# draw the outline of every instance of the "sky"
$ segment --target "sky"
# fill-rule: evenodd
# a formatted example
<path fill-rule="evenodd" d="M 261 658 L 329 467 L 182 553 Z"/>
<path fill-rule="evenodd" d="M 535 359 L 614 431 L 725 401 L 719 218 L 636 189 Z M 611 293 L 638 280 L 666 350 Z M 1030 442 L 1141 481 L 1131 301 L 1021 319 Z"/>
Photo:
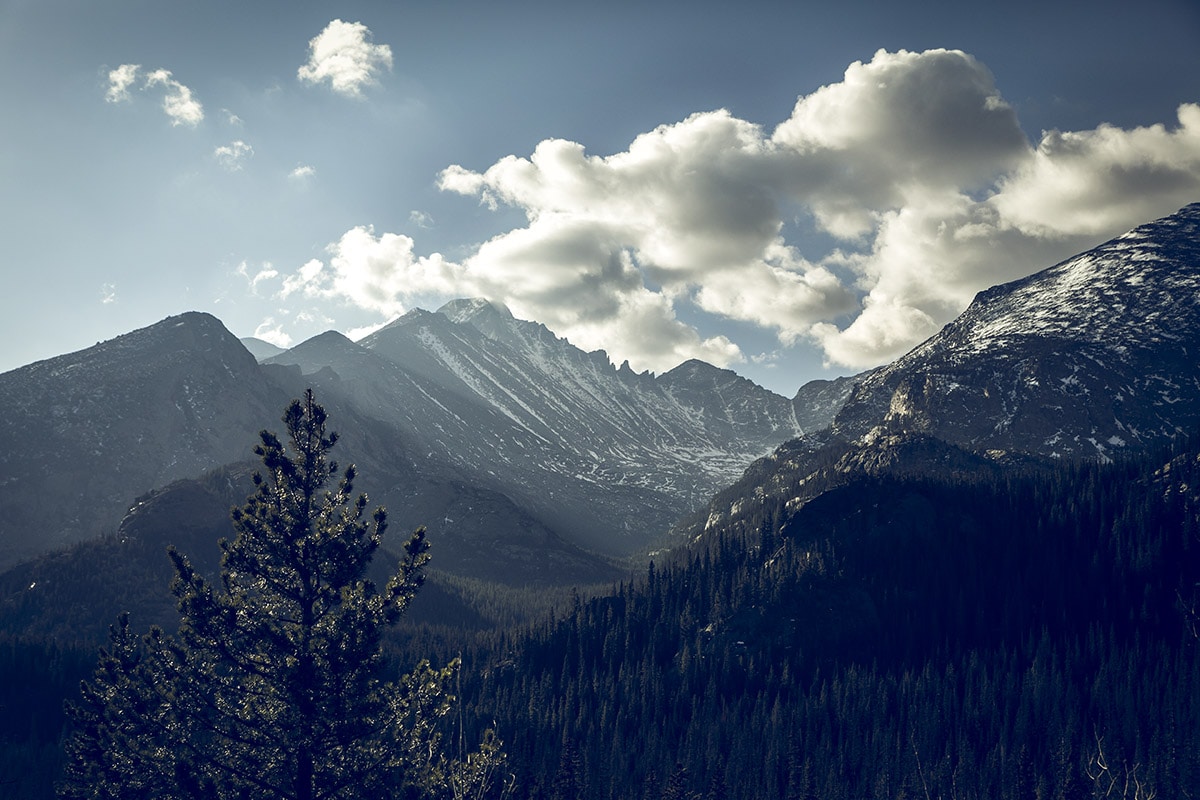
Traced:
<path fill-rule="evenodd" d="M 783 2 L 301 2 L 0 0 L 0 371 L 83 348 L 187 310 L 211 311 L 234 333 L 290 347 L 331 328 L 358 339 L 414 307 L 433 310 L 454 297 L 486 297 L 589 350 L 604 349 L 615 363 L 660 373 L 691 357 L 729 368 L 788 397 L 810 379 L 852 374 L 900 356 L 961 312 L 978 291 L 1051 265 L 1200 198 L 1200 4 L 1187 0 L 1008 3 Z"/>

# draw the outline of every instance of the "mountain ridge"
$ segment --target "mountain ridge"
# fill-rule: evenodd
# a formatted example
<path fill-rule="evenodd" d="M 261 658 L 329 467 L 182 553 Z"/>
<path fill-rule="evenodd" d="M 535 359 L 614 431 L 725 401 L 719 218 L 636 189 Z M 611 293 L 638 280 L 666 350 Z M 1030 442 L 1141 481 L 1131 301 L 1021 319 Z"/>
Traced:
<path fill-rule="evenodd" d="M 214 316 L 200 312 L 177 315 L 78 352 L 44 360 L 0 375 L 0 434 L 7 444 L 0 454 L 0 505 L 6 510 L 0 522 L 0 566 L 113 529 L 138 486 L 136 493 L 244 456 L 264 421 L 274 418 L 285 394 L 262 372 L 252 355 Z"/>
<path fill-rule="evenodd" d="M 370 412 L 408 429 L 422 450 L 452 462 L 485 484 L 505 491 L 556 528 L 577 528 L 582 546 L 615 556 L 645 548 L 649 530 L 665 531 L 678 515 L 703 502 L 716 488 L 735 479 L 749 462 L 799 432 L 791 401 L 732 373 L 696 361 L 661 377 L 612 366 L 603 350 L 585 353 L 540 324 L 516 319 L 504 308 L 482 299 L 462 299 L 445 304 L 437 313 L 416 308 L 356 343 L 357 361 L 372 356 L 390 363 L 365 373 L 362 365 L 351 366 L 347 346 L 313 361 L 308 342 L 267 361 L 274 364 L 298 363 L 306 374 L 325 366 L 349 380 L 327 383 L 325 390 L 345 394 L 364 409 L 369 401 L 350 387 L 368 387 L 384 372 L 392 375 L 393 387 L 373 392 Z M 504 474 L 508 481 L 500 488 L 494 476 Z M 392 394 L 391 412 L 380 398 Z"/>
<path fill-rule="evenodd" d="M 834 420 L 835 431 L 854 439 L 882 422 L 926 431 L 969 448 L 1015 450 L 1046 458 L 1107 457 L 1122 447 L 1147 445 L 1190 429 L 1200 422 L 1200 374 L 1193 366 L 1200 329 L 1200 207 L 1198 202 L 1027 277 L 983 291 L 962 314 L 934 336 L 894 362 L 873 372 L 856 387 Z"/>
<path fill-rule="evenodd" d="M 751 467 L 738 483 L 717 495 L 705 509 L 680 522 L 676 532 L 691 542 L 720 527 L 752 527 L 759 511 L 780 499 L 799 506 L 812 499 L 813 478 L 825 469 L 848 475 L 923 471 L 933 475 L 964 474 L 1012 466 L 1038 470 L 1056 463 L 1096 459 L 1103 461 L 1165 445 L 1200 428 L 1200 375 L 1195 359 L 1200 350 L 1200 203 L 1195 203 L 1024 278 L 984 290 L 958 318 L 897 361 L 842 382 L 845 399 L 827 431 L 790 441 Z M 811 397 L 832 387 L 815 385 L 802 390 Z"/>
<path fill-rule="evenodd" d="M 177 315 L 81 351 L 29 365 L 0 376 L 0 414 L 10 445 L 0 458 L 0 498 L 7 514 L 0 522 L 0 568 L 82 540 L 114 532 L 135 497 L 247 457 L 261 429 L 275 425 L 283 407 L 306 388 L 314 387 L 342 435 L 342 458 L 359 464 L 362 488 L 461 552 L 442 556 L 474 576 L 489 576 L 487 552 L 497 553 L 490 566 L 520 580 L 534 579 L 522 564 L 535 564 L 534 548 L 575 565 L 596 564 L 596 576 L 611 574 L 602 559 L 640 551 L 754 459 L 797 432 L 789 401 L 727 371 L 690 363 L 663 380 L 612 366 L 604 352 L 583 353 L 539 324 L 514 319 L 507 309 L 470 299 L 444 305 L 444 313 L 414 310 L 357 343 L 334 331 L 321 334 L 260 362 L 218 319 L 201 311 Z M 489 530 L 514 537 L 508 544 L 490 535 Z M 559 575 L 583 576 L 572 566 Z"/>

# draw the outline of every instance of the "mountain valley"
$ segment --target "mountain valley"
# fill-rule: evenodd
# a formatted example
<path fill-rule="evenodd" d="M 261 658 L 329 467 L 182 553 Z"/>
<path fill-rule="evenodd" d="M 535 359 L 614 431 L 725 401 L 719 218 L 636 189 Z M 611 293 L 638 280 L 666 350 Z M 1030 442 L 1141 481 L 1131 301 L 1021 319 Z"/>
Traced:
<path fill-rule="evenodd" d="M 395 664 L 463 660 L 457 735 L 496 725 L 525 798 L 846 800 L 922 797 L 1082 800 L 1122 791 L 1130 798 L 1185 797 L 1200 783 L 1200 368 L 1200 203 L 1025 278 L 981 292 L 961 316 L 899 360 L 853 377 L 807 383 L 790 400 L 707 363 L 687 362 L 659 376 L 618 367 L 485 300 L 455 300 L 434 312 L 415 310 L 357 342 L 330 331 L 282 352 L 235 339 L 213 316 L 187 313 L 96 347 L 0 375 L 0 409 L 10 447 L 1 462 L 0 665 L 53 664 L 35 683 L 39 697 L 61 692 L 118 611 L 133 609 L 137 626 L 174 624 L 164 547 L 178 545 L 209 575 L 219 569 L 214 539 L 229 535 L 228 510 L 250 492 L 256 430 L 274 427 L 284 403 L 311 387 L 341 434 L 336 457 L 359 465 L 359 487 L 388 508 L 394 537 L 427 525 L 436 569 L 412 615 L 386 643 Z M 55 769 L 59 727 L 11 688 L 0 704 L 22 709 L 1 738 L 0 778 L 26 758 Z M 381 582 L 399 560 L 390 537 L 371 572 Z"/>

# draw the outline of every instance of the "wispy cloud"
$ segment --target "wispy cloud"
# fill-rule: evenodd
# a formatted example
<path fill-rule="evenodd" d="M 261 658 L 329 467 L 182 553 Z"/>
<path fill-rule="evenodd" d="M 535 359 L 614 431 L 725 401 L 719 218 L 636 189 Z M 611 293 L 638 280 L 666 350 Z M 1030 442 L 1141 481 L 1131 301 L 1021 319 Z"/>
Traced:
<path fill-rule="evenodd" d="M 280 274 L 269 262 L 265 263 L 258 268 L 251 275 L 251 268 L 247 261 L 242 261 L 235 270 L 237 274 L 246 280 L 253 294 L 258 294 L 259 286 L 265 282 L 278 278 Z"/>
<path fill-rule="evenodd" d="M 276 322 L 273 317 L 267 317 L 258 325 L 254 332 L 253 336 L 281 348 L 290 348 L 292 341 L 292 337 L 283 330 L 283 325 Z"/>
<path fill-rule="evenodd" d="M 246 160 L 253 156 L 255 150 L 248 144 L 241 140 L 237 140 L 227 145 L 218 146 L 214 151 L 214 157 L 223 168 L 231 172 L 240 171 L 243 167 Z"/>
<path fill-rule="evenodd" d="M 336 18 L 317 36 L 309 41 L 309 60 L 297 70 L 300 81 L 316 84 L 327 82 L 333 91 L 351 97 L 359 97 L 365 87 L 376 84 L 378 73 L 384 69 L 391 69 L 393 61 L 391 47 L 372 43 L 370 30 L 360 22 L 349 23 Z"/>
<path fill-rule="evenodd" d="M 315 168 L 309 165 L 300 165 L 295 168 L 289 173 L 289 177 L 294 180 L 303 181 L 313 177 L 316 171 Z"/>
<path fill-rule="evenodd" d="M 602 347 L 637 368 L 666 369 L 690 356 L 725 365 L 747 356 L 726 337 L 705 338 L 686 319 L 699 312 L 772 330 L 782 346 L 809 341 L 821 347 L 830 362 L 858 368 L 881 363 L 905 352 L 959 313 L 980 289 L 1031 273 L 1148 219 L 1170 212 L 1200 196 L 1200 105 L 1181 105 L 1176 124 L 1045 133 L 1036 145 L 1028 140 L 986 66 L 960 51 L 934 50 L 920 53 L 879 51 L 872 60 L 849 65 L 842 80 L 798 98 L 790 116 L 770 130 L 722 110 L 700 113 L 639 135 L 625 151 L 604 157 L 589 155 L 581 143 L 549 138 L 527 157 L 507 156 L 481 171 L 451 164 L 440 176 L 441 189 L 522 211 L 527 223 L 486 241 L 460 263 L 415 255 L 412 238 L 357 226 L 329 247 L 329 264 L 316 259 L 285 281 L 285 291 L 341 300 L 389 316 L 416 295 L 481 295 L 507 303 L 517 315 L 539 320 L 584 348 Z M 792 233 L 796 222 L 817 228 L 833 245 L 812 253 L 814 239 Z"/>
<path fill-rule="evenodd" d="M 116 302 L 117 298 L 115 284 L 111 283 L 105 283 L 101 285 L 100 294 L 100 302 L 104 305 L 108 305 Z"/>

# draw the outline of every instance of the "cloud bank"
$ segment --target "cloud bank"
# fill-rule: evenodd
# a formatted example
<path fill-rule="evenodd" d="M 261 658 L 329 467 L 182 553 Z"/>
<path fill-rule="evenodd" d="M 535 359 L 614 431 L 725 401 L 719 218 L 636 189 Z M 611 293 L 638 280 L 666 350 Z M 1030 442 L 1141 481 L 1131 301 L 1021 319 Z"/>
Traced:
<path fill-rule="evenodd" d="M 393 61 L 390 46 L 372 44 L 370 30 L 360 22 L 348 23 L 336 18 L 329 23 L 323 31 L 309 42 L 309 57 L 307 62 L 298 69 L 297 76 L 303 82 L 315 84 L 327 82 L 333 91 L 351 97 L 360 97 L 364 88 L 377 83 L 377 74 L 383 69 L 391 69 Z"/>
<path fill-rule="evenodd" d="M 639 369 L 663 370 L 694 356 L 723 366 L 748 357 L 734 340 L 703 336 L 689 320 L 699 314 L 758 326 L 773 333 L 782 347 L 815 343 L 829 363 L 860 369 L 896 358 L 956 316 L 980 289 L 1028 274 L 1118 233 L 1200 198 L 1200 105 L 1182 104 L 1175 122 L 1128 130 L 1105 125 L 1088 132 L 1047 131 L 1032 144 L 985 66 L 961 51 L 935 50 L 918 53 L 879 51 L 870 61 L 851 64 L 840 81 L 798 98 L 790 116 L 771 131 L 722 110 L 703 112 L 639 135 L 623 153 L 591 156 L 580 143 L 549 138 L 527 157 L 507 156 L 481 171 L 453 164 L 438 176 L 441 189 L 521 211 L 527 224 L 486 240 L 460 263 L 416 255 L 411 238 L 358 226 L 329 248 L 329 262 L 314 260 L 284 282 L 283 293 L 336 298 L 383 315 L 398 314 L 416 295 L 482 295 L 508 304 L 516 315 L 539 320 L 585 349 L 602 347 Z M 365 28 L 348 38 L 365 43 Z"/>

